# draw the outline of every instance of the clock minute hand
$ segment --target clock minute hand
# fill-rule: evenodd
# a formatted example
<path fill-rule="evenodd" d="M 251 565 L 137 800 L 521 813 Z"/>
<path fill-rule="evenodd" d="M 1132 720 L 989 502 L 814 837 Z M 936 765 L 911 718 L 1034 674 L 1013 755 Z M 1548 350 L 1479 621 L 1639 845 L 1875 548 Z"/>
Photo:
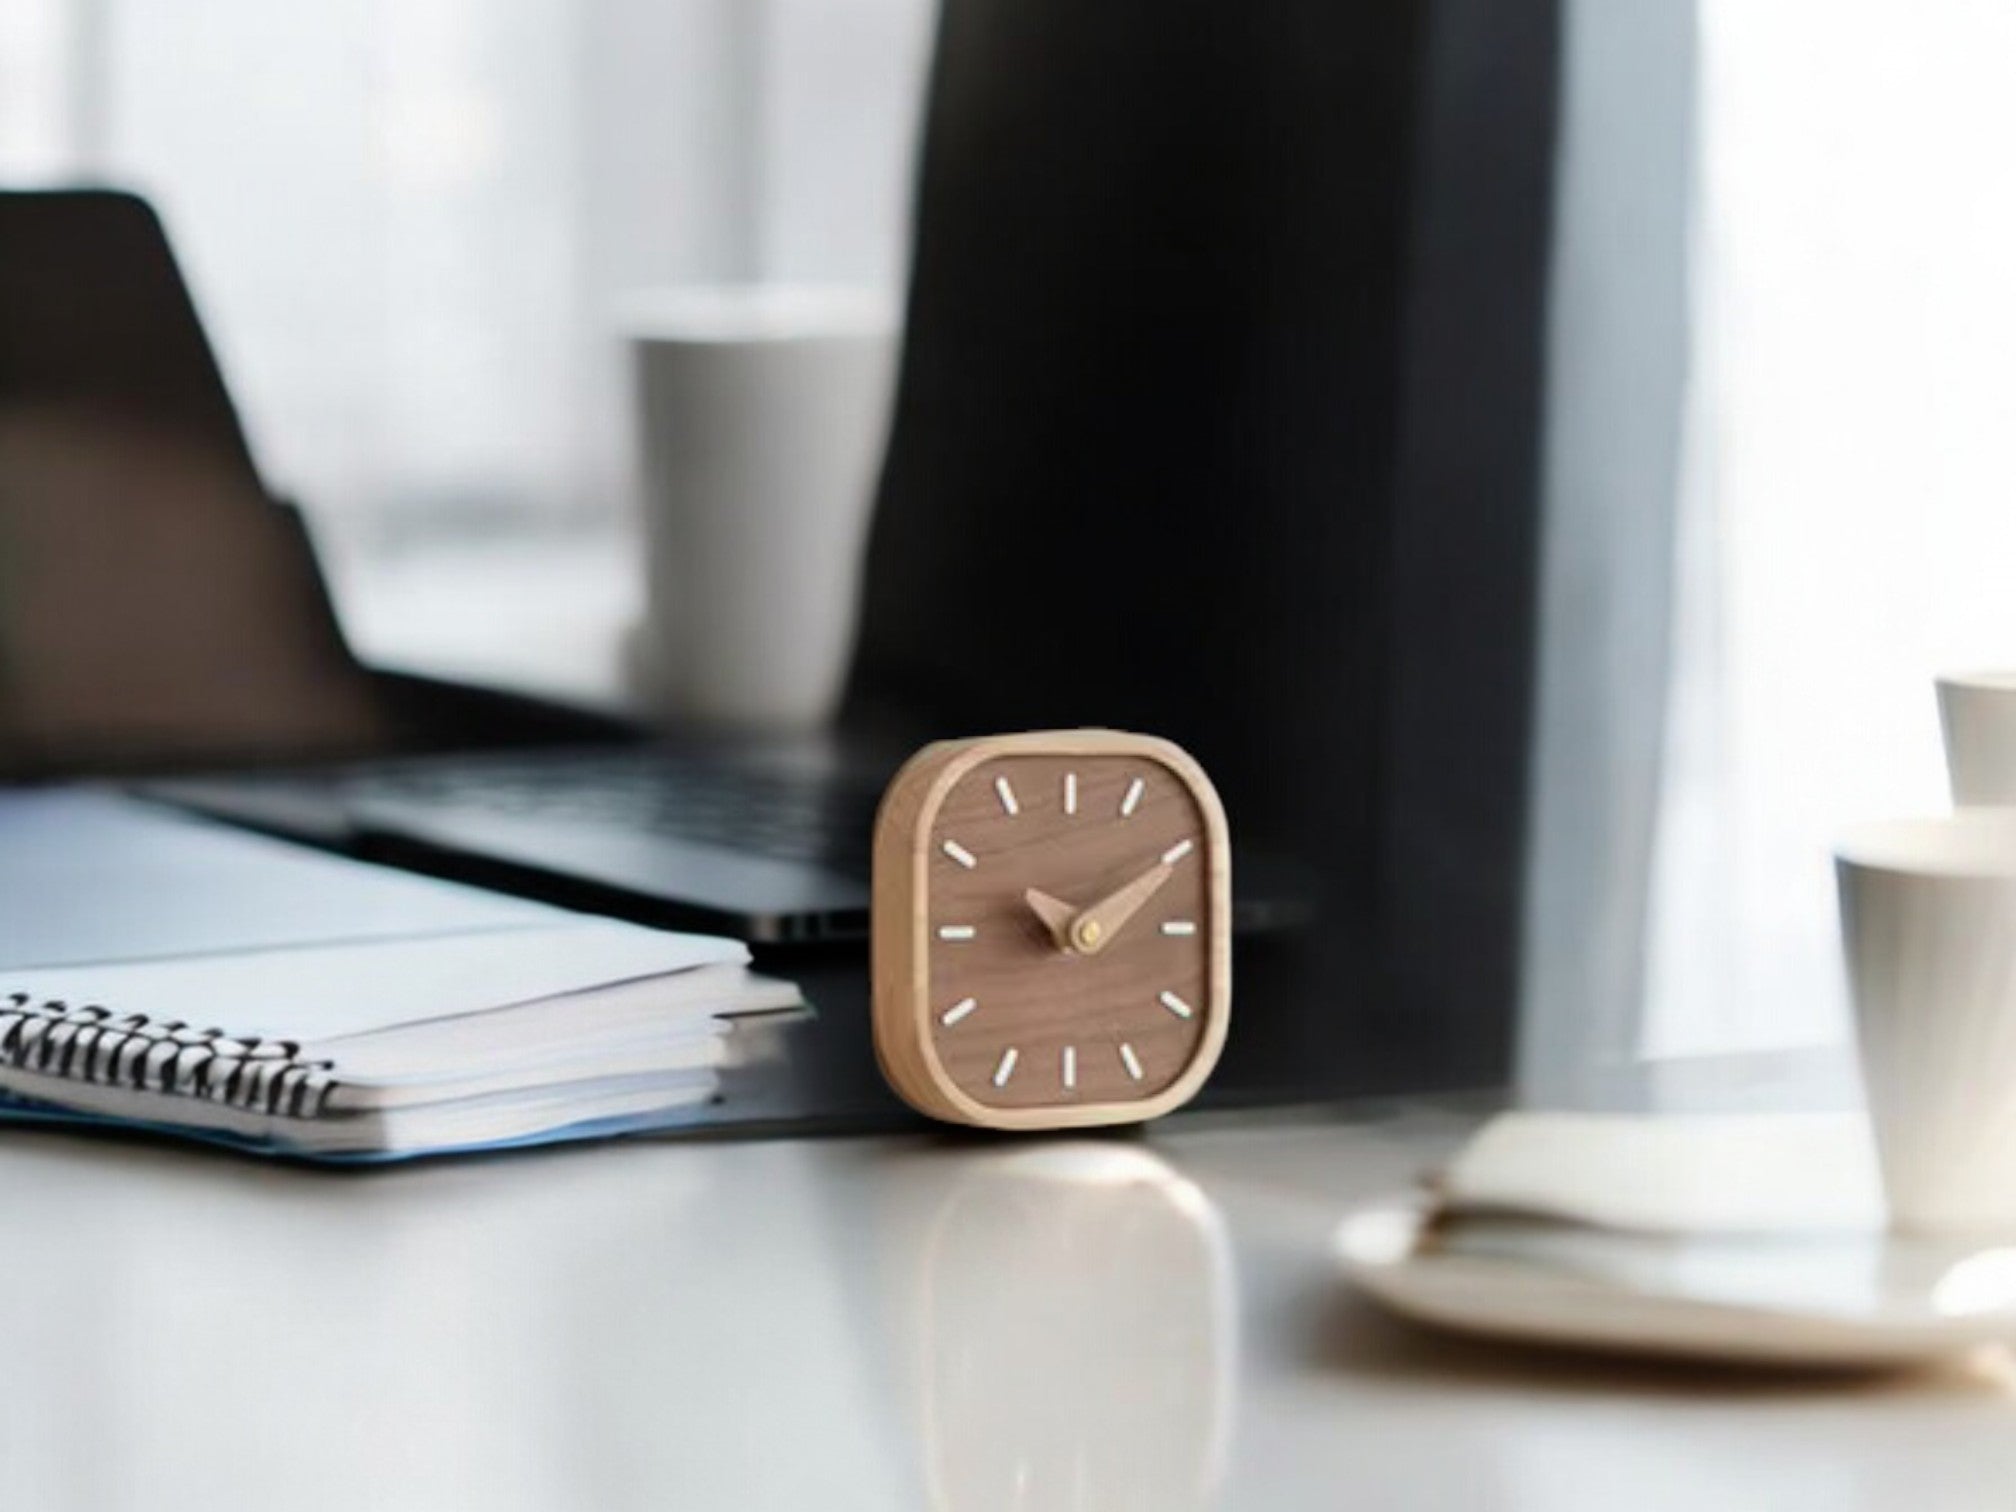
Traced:
<path fill-rule="evenodd" d="M 1124 925 L 1173 874 L 1173 866 L 1167 862 L 1158 863 L 1078 914 L 1070 927 L 1071 947 L 1084 954 L 1093 954 L 1104 948 Z"/>

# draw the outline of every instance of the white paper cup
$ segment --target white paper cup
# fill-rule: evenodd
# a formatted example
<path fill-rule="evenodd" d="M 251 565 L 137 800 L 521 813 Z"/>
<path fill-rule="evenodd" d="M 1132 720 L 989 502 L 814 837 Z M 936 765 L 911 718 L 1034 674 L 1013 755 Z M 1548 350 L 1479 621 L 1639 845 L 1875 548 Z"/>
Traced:
<path fill-rule="evenodd" d="M 834 713 L 853 639 L 861 563 L 887 428 L 899 319 L 893 299 L 862 289 L 758 285 L 669 290 L 626 300 L 620 319 L 631 349 L 641 447 L 647 608 L 630 646 L 630 680 L 646 707 L 680 724 L 785 732 L 818 726 Z"/>
<path fill-rule="evenodd" d="M 2016 671 L 1941 674 L 1936 682 L 1949 778 L 1954 804 L 1962 806 L 2016 805 Z"/>
<path fill-rule="evenodd" d="M 1979 809 L 1946 817 L 1865 824 L 1843 837 L 1836 852 L 1844 947 L 1867 1097 L 1892 1223 L 1911 1231 L 2016 1231 L 2016 810 Z"/>

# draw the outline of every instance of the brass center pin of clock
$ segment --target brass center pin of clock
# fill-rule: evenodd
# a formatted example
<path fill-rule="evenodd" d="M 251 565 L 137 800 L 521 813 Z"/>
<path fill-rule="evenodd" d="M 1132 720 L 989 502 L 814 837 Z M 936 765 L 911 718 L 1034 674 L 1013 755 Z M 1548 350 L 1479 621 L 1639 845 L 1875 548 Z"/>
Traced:
<path fill-rule="evenodd" d="M 1103 936 L 1103 931 L 1099 922 L 1095 919 L 1082 919 L 1074 926 L 1073 937 L 1081 949 L 1089 950 L 1096 949 Z"/>

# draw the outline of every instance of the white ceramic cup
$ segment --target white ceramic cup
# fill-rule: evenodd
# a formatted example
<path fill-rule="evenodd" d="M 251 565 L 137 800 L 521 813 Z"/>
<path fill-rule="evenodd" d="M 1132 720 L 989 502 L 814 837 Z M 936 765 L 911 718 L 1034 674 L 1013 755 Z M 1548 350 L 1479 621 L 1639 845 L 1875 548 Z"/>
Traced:
<path fill-rule="evenodd" d="M 646 578 L 646 616 L 630 637 L 629 670 L 633 689 L 651 711 L 681 724 L 741 730 L 788 731 L 817 727 L 835 712 L 853 638 L 861 562 L 887 427 L 900 321 L 892 298 L 864 289 L 754 285 L 676 289 L 635 296 L 622 306 L 621 322 L 631 350 L 641 450 Z"/>
<path fill-rule="evenodd" d="M 1947 673 L 1935 679 L 1953 803 L 1962 806 L 2016 805 L 2016 672 Z"/>
<path fill-rule="evenodd" d="M 1987 1230 L 2016 1232 L 2016 810 L 1975 809 L 1937 818 L 1890 821 L 1860 826 L 1841 839 L 1836 852 L 1844 947 L 1868 1104 L 1892 1221 L 1900 1229 L 1927 1232 Z"/>

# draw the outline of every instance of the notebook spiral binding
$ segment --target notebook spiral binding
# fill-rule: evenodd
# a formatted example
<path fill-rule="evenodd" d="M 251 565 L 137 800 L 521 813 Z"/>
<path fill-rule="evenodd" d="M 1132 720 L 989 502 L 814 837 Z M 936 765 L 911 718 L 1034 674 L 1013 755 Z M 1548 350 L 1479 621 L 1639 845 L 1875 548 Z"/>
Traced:
<path fill-rule="evenodd" d="M 303 1119 L 320 1117 L 336 1085 L 332 1062 L 305 1060 L 297 1043 L 283 1040 L 231 1037 L 216 1029 L 197 1029 L 179 1020 L 155 1021 L 145 1014 L 118 1015 L 99 1005 L 72 1006 L 60 999 L 36 1002 L 27 993 L 0 994 L 0 1066 L 73 1080 L 179 1096 L 196 1097 L 251 1112 Z"/>

